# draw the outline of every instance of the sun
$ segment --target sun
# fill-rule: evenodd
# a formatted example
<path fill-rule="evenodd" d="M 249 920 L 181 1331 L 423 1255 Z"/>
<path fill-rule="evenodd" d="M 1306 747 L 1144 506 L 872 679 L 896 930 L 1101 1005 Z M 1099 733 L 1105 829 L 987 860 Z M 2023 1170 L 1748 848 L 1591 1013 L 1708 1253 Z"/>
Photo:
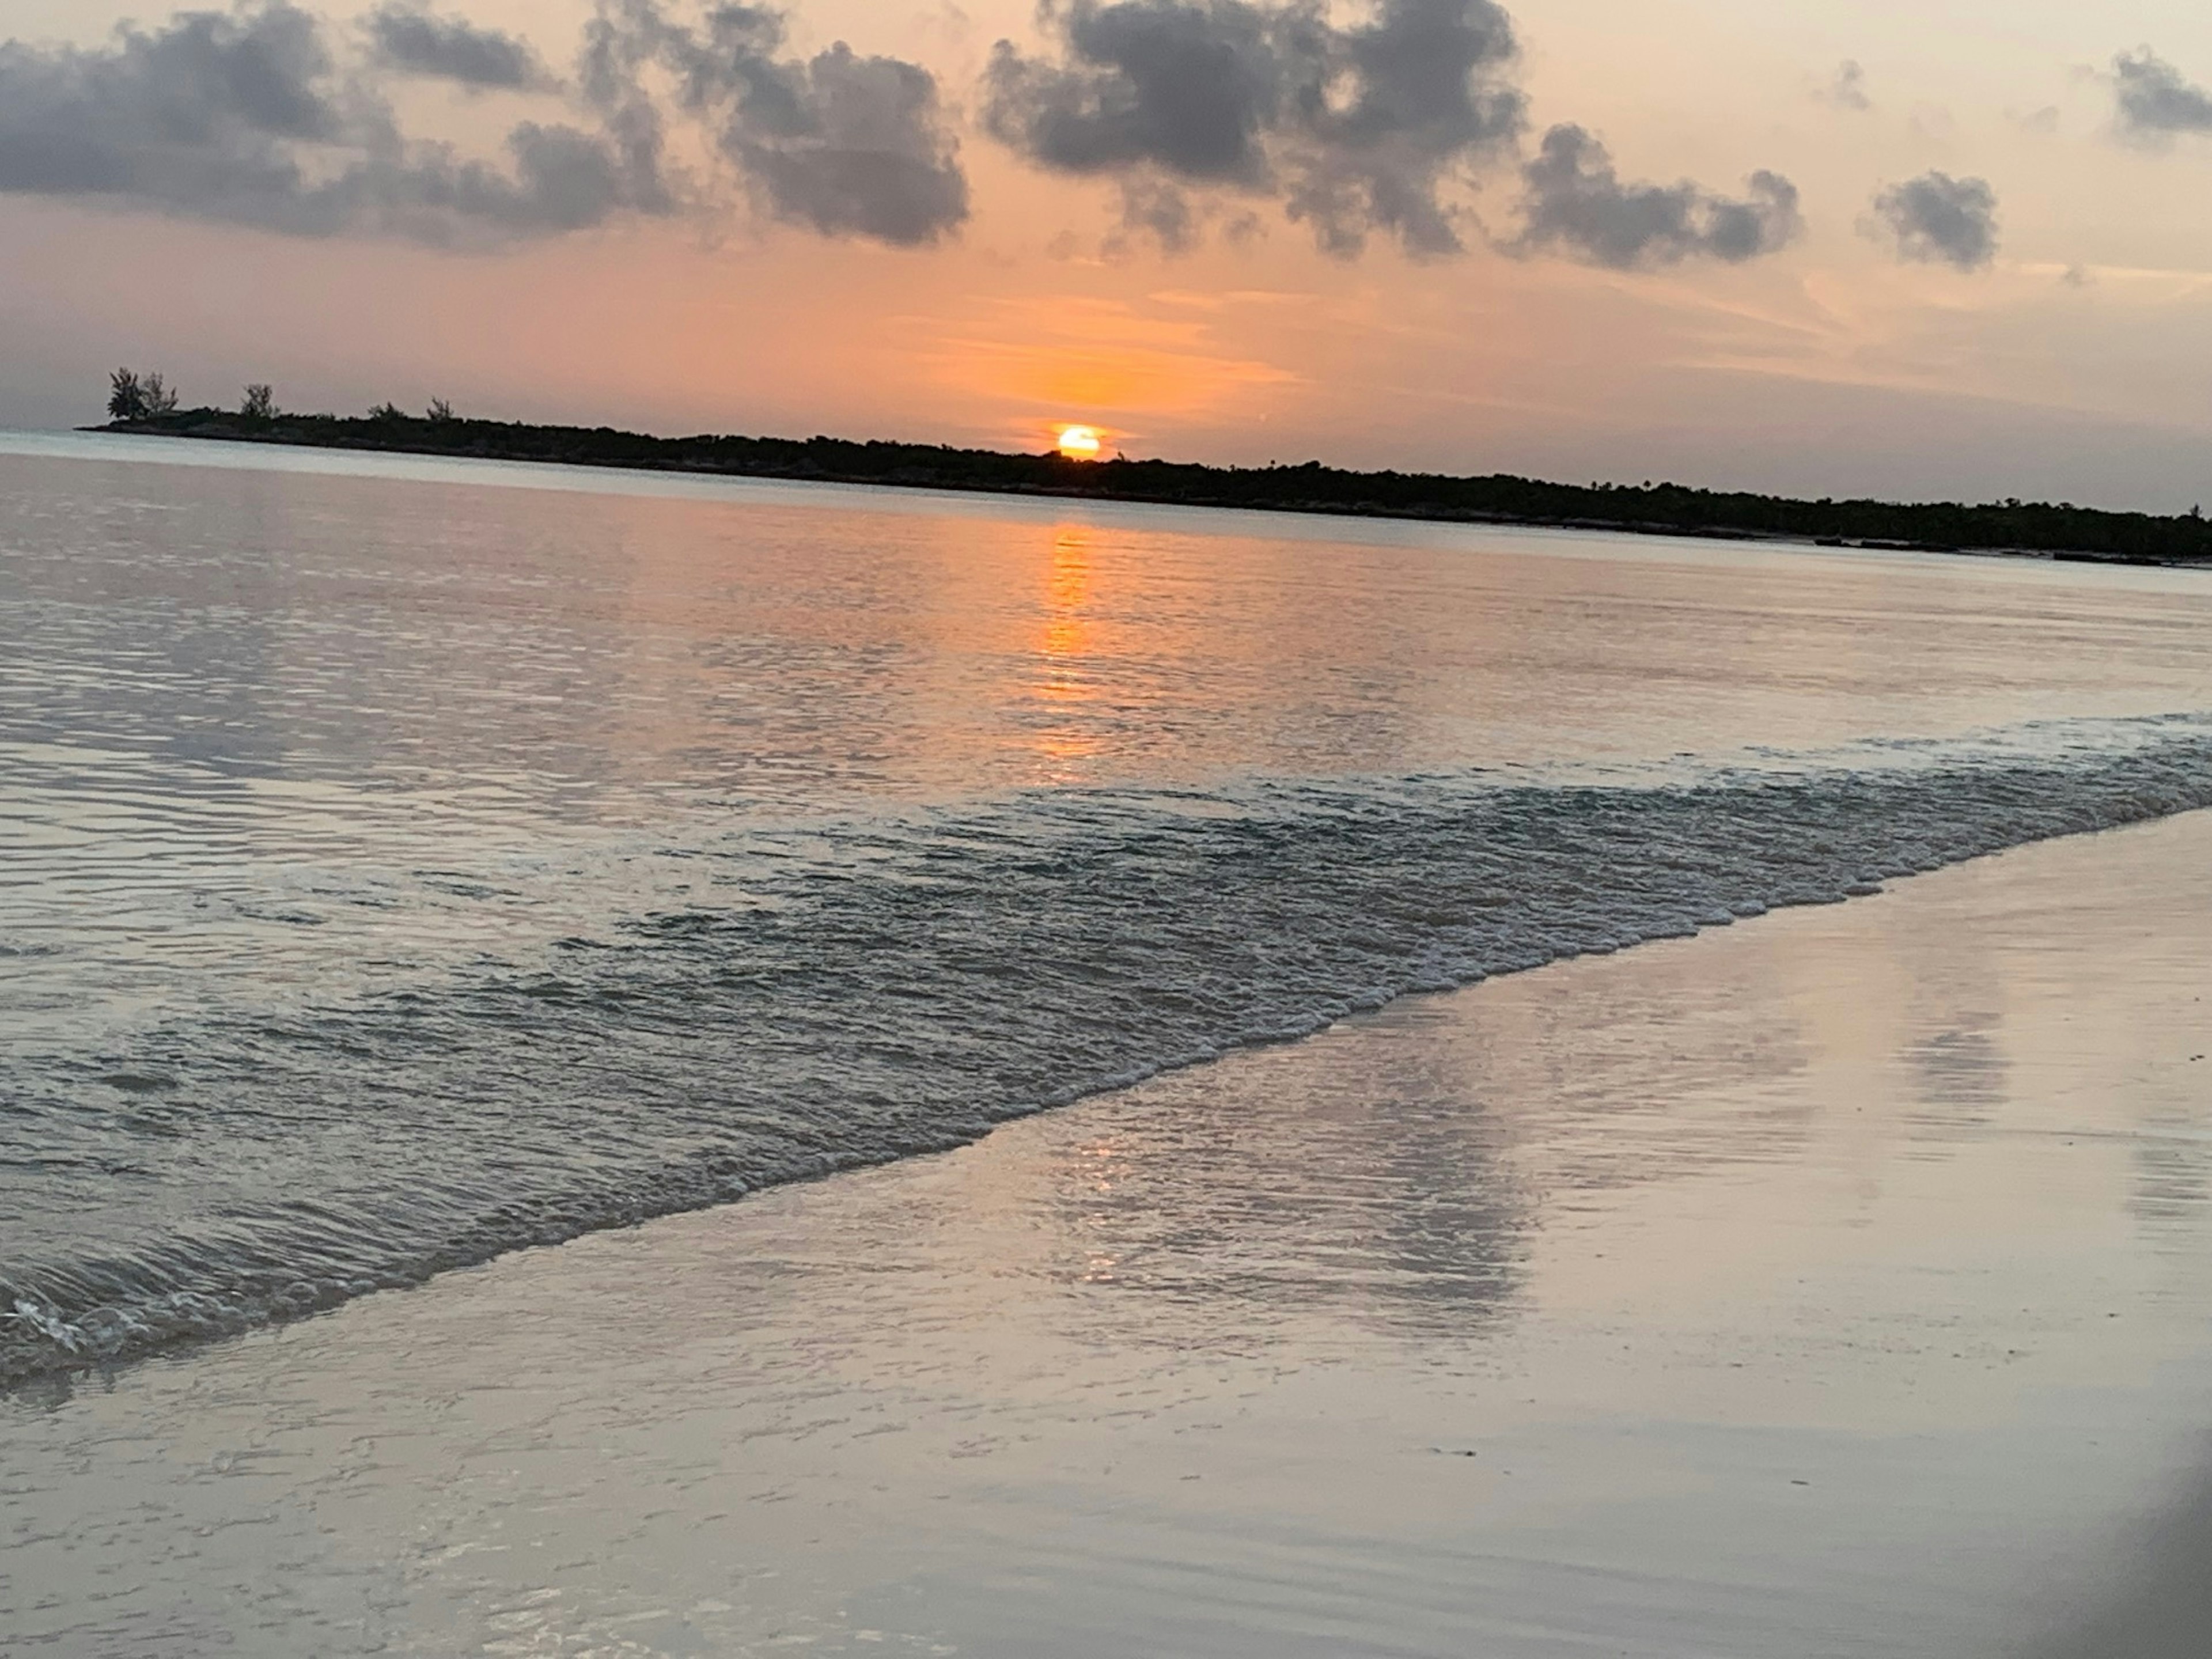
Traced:
<path fill-rule="evenodd" d="M 1103 444 L 1097 428 L 1085 425 L 1069 425 L 1060 429 L 1057 441 L 1058 452 L 1062 457 L 1072 459 L 1092 460 L 1099 458 Z"/>

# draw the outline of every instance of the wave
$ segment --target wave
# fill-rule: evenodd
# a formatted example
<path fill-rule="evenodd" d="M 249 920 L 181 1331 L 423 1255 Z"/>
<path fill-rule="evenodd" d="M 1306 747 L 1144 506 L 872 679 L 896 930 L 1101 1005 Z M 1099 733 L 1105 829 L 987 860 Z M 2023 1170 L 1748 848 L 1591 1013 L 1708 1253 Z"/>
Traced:
<path fill-rule="evenodd" d="M 23 1219 L 0 1265 L 0 1381 L 128 1358 L 164 1344 L 276 1322 L 521 1248 L 735 1198 L 760 1187 L 960 1145 L 1000 1122 L 1252 1044 L 1292 1039 L 1397 997 L 1878 890 L 1885 881 L 2024 843 L 2212 805 L 2212 722 L 2173 717 L 2069 727 L 2060 737 L 1861 754 L 1850 764 L 1773 764 L 1673 781 L 1533 781 L 1475 775 L 1340 781 L 1260 781 L 1217 791 L 1064 791 L 967 808 L 700 842 L 690 892 L 520 962 L 498 960 L 340 1003 L 276 1005 L 171 1020 L 101 1053 L 20 1053 L 0 1064 L 0 1205 Z"/>

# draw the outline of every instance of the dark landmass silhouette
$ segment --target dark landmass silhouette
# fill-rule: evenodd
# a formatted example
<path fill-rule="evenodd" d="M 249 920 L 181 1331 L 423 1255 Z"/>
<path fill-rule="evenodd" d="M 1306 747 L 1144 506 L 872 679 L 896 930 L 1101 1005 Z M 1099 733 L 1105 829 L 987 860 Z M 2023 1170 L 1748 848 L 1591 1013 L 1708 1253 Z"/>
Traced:
<path fill-rule="evenodd" d="M 1315 462 L 1254 468 L 1120 458 L 1096 460 L 888 441 L 705 435 L 667 439 L 617 430 L 409 415 L 386 404 L 366 416 L 240 414 L 209 408 L 156 413 L 88 430 L 605 467 L 1302 513 L 1540 526 L 1732 539 L 1788 539 L 1895 550 L 2006 553 L 2128 563 L 2212 564 L 2212 522 L 2196 514 L 2166 516 L 2011 500 L 1980 505 L 1798 499 L 1673 485 L 1570 485 L 1500 474 L 1478 477 L 1340 470 Z"/>

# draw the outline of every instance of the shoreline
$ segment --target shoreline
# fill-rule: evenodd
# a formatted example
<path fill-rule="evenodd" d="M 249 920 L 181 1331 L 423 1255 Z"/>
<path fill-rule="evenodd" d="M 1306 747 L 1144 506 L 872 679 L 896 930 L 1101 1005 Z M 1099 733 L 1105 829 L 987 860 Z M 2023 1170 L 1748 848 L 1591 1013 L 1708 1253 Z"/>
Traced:
<path fill-rule="evenodd" d="M 97 1650 L 121 1659 L 516 1650 L 1018 1656 L 1173 1652 L 1202 1659 L 1637 1652 L 1649 1659 L 1917 1659 L 1932 1651 L 2100 1656 L 2100 1604 L 2144 1594 L 2130 1571 L 2186 1574 L 2203 1451 L 2206 1072 L 2190 1016 L 2212 957 L 2188 919 L 2212 899 L 2212 812 L 1953 866 L 1863 904 L 1806 909 L 1400 1004 L 1302 1044 L 1253 1052 L 1003 1127 L 969 1147 L 516 1255 L 0 1410 L 14 1584 L 0 1580 L 0 1624 L 24 1654 Z"/>
<path fill-rule="evenodd" d="M 2182 755 L 2154 747 L 2138 766 L 2078 781 L 2086 786 L 2043 818 L 2020 817 L 2014 786 L 1997 788 L 1998 817 L 1971 795 L 1954 797 L 1940 828 L 1908 796 L 1892 805 L 1923 830 L 1908 854 L 1887 841 L 1863 842 L 1844 817 L 1811 819 L 1828 839 L 1824 860 L 1735 873 L 1711 888 L 1609 910 L 1602 924 L 1553 915 L 1533 933 L 1436 933 L 1425 951 L 1286 989 L 1280 1004 L 1244 1007 L 1242 1024 L 1187 1026 L 1069 1079 L 1054 1056 L 1047 1079 L 1024 1093 L 968 1095 L 951 1116 L 901 1121 L 888 1139 L 870 1139 L 858 1115 L 842 1117 L 828 1142 L 813 1134 L 731 1148 L 744 1162 L 711 1170 L 687 1158 L 657 1166 L 645 1186 L 616 1184 L 556 1214 L 539 1214 L 527 1231 L 434 1235 L 393 1254 L 356 1259 L 348 1271 L 314 1280 L 291 1268 L 273 1281 L 232 1279 L 222 1257 L 200 1258 L 192 1280 L 137 1285 L 136 1297 L 94 1307 L 57 1305 L 30 1273 L 0 1282 L 0 1301 L 13 1301 L 15 1332 L 0 1346 L 0 1397 L 88 1370 L 102 1373 L 262 1328 L 319 1316 L 365 1293 L 364 1285 L 412 1289 L 529 1248 L 678 1213 L 714 1209 L 733 1198 L 954 1150 L 1012 1121 L 1118 1094 L 1136 1082 L 1220 1063 L 1224 1057 L 1321 1036 L 1396 1001 L 1545 971 L 1559 963 L 1707 933 L 1772 911 L 1826 907 L 1880 896 L 1889 881 L 2002 856 L 2017 848 L 2207 810 L 2200 745 Z M 1620 846 L 1579 840 L 1553 818 L 1553 854 L 1606 863 Z M 1753 799 L 1723 822 L 1747 833 L 1771 833 L 1774 822 Z M 944 1015 L 948 1029 L 978 1016 L 980 1005 L 963 1001 Z M 2050 800 L 2062 795 L 2063 777 L 2029 771 Z M 1439 883 L 1431 890 L 1449 910 L 1469 897 Z M 1170 975 L 1188 985 L 1208 982 L 1188 963 Z M 311 1231 L 295 1237 L 304 1254 L 330 1247 Z M 1308 871 L 1310 884 L 1326 888 L 1333 878 L 1326 863 Z M 1523 796 L 1512 812 L 1534 822 L 1535 805 Z M 1477 803 L 1467 799 L 1445 816 L 1472 814 Z M 1486 838 L 1510 833 L 1492 817 Z M 1425 832 L 1440 835 L 1444 818 L 1428 819 Z M 1664 836 L 1651 819 L 1644 833 Z"/>
<path fill-rule="evenodd" d="M 82 433 L 261 444 L 275 447 L 568 465 L 677 475 L 743 477 L 1052 499 L 1115 501 L 1196 508 L 1600 532 L 1644 537 L 2100 563 L 2142 568 L 2212 568 L 2212 529 L 2198 520 L 2014 502 L 1984 507 L 1864 501 L 1821 502 L 1660 485 L 1641 489 L 1571 486 L 1499 475 L 1480 477 L 1352 472 L 1314 464 L 1261 469 L 1117 459 L 1097 461 L 889 442 L 701 436 L 666 440 L 611 429 L 397 416 L 241 417 L 204 410 L 76 428 Z M 1936 537 L 1841 532 L 1839 522 L 1869 519 L 1942 528 Z M 1481 495 L 1550 501 L 1585 509 L 1552 511 L 1472 505 Z M 1601 512 L 1608 498 L 1634 500 L 1644 515 Z M 2034 539 L 1998 535 L 2000 527 L 2033 525 Z M 1723 511 L 1741 519 L 1796 520 L 1794 524 L 1723 522 Z M 2064 526 L 2092 526 L 2108 544 L 2085 532 Z"/>

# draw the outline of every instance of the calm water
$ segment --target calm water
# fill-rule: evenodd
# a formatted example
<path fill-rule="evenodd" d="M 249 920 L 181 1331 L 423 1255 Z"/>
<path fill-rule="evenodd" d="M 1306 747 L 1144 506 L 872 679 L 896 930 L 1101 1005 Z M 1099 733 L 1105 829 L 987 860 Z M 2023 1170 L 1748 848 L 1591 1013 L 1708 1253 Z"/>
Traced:
<path fill-rule="evenodd" d="M 1847 893 L 1997 847 L 2212 803 L 2212 580 L 2201 576 L 667 479 L 97 441 L 17 439 L 0 446 L 0 1377 L 283 1316 L 514 1248 L 969 1138 L 994 1121 L 1425 989 Z"/>

